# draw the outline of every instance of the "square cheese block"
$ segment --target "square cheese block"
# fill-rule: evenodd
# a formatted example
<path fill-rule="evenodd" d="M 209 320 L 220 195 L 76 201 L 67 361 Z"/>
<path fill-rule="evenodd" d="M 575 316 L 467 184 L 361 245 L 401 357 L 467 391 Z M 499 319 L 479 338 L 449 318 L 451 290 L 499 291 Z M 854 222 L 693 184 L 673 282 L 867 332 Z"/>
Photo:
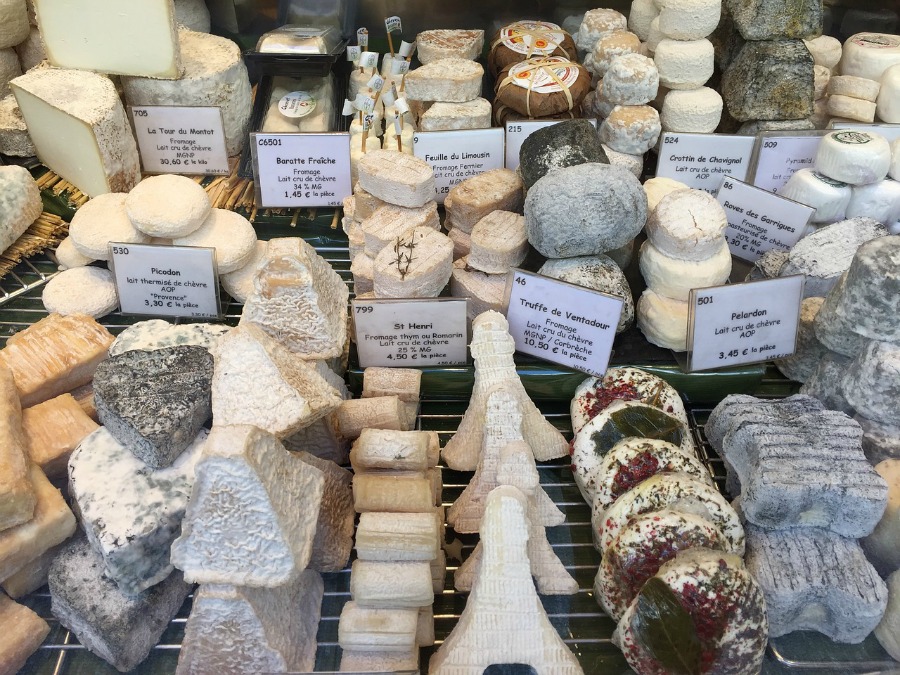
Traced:
<path fill-rule="evenodd" d="M 375 150 L 365 154 L 358 162 L 359 187 L 380 200 L 388 203 L 411 208 L 418 208 L 433 200 L 435 192 L 434 179 L 434 172 L 430 165 L 418 158 L 389 150 Z"/>
<path fill-rule="evenodd" d="M 431 62 L 409 72 L 406 77 L 405 86 L 408 98 L 423 101 L 466 102 L 477 98 L 481 95 L 484 70 L 479 63 L 467 59 L 455 58 L 447 58 Z"/>
<path fill-rule="evenodd" d="M 176 80 L 182 73 L 177 36 L 174 0 L 148 0 L 124 3 L 117 0 L 34 0 L 36 16 L 48 59 L 53 66 L 121 75 L 134 75 Z"/>
<path fill-rule="evenodd" d="M 432 588 L 431 566 L 429 561 L 373 561 L 355 560 L 352 565 L 350 581 L 351 598 L 361 607 L 374 608 L 418 608 L 432 603 L 434 599 Z"/>
<path fill-rule="evenodd" d="M 426 64 L 443 59 L 450 58 L 474 60 L 480 55 L 484 44 L 484 31 L 471 29 L 439 29 L 422 31 L 416 37 L 417 57 L 422 64 Z"/>
<path fill-rule="evenodd" d="M 444 204 L 447 214 L 447 221 L 452 223 L 452 227 L 466 233 L 471 233 L 476 223 L 495 210 L 500 210 L 521 213 L 524 205 L 524 193 L 522 180 L 515 171 L 507 169 L 495 169 L 477 175 L 463 181 L 451 189 L 446 198 Z"/>
<path fill-rule="evenodd" d="M 358 513 L 373 512 L 414 513 L 430 512 L 433 508 L 433 496 L 431 482 L 420 473 L 404 473 L 374 472 L 354 475 L 353 489 L 355 509 Z"/>
<path fill-rule="evenodd" d="M 28 443 L 30 459 L 39 465 L 48 477 L 53 478 L 65 475 L 70 454 L 83 439 L 98 428 L 97 423 L 89 417 L 71 394 L 66 393 L 22 411 L 22 424 Z"/>
<path fill-rule="evenodd" d="M 413 431 L 398 431 L 367 428 L 363 430 L 359 437 L 353 444 L 350 455 L 350 461 L 356 473 L 385 469 L 409 471 L 425 471 L 429 466 L 428 447 L 429 443 L 426 435 Z"/>
<path fill-rule="evenodd" d="M 478 129 L 489 128 L 491 124 L 491 105 L 485 98 L 477 98 L 470 101 L 460 103 L 436 102 L 420 117 L 420 131 L 432 131 Z"/>
<path fill-rule="evenodd" d="M 112 81 L 105 76 L 80 70 L 48 68 L 33 70 L 13 80 L 10 84 L 40 160 L 53 171 L 91 197 L 110 192 L 127 192 L 141 180 L 138 150 L 126 113 Z"/>
<path fill-rule="evenodd" d="M 439 232 L 440 224 L 436 202 L 429 201 L 421 207 L 409 208 L 387 204 L 379 208 L 371 215 L 361 222 L 361 226 L 365 239 L 365 253 L 373 259 L 386 246 L 392 243 L 397 238 L 405 235 L 416 227 L 428 227 Z"/>
<path fill-rule="evenodd" d="M 169 547 L 180 532 L 194 477 L 194 467 L 201 453 L 208 434 L 204 429 L 189 447 L 171 466 L 156 470 L 150 469 L 126 447 L 122 445 L 104 428 L 99 428 L 82 442 L 71 456 L 69 464 L 69 491 L 83 527 L 91 544 L 103 558 L 107 574 L 125 594 L 135 595 L 168 577 L 173 568 L 169 558 Z"/>
<path fill-rule="evenodd" d="M 447 236 L 428 227 L 418 227 L 413 230 L 397 238 L 391 245 L 384 247 L 375 259 L 374 274 L 374 286 L 376 298 L 414 298 L 437 297 L 448 283 L 452 272 L 453 256 L 453 243 Z"/>
<path fill-rule="evenodd" d="M 341 613 L 338 631 L 338 642 L 343 650 L 351 652 L 361 651 L 380 652 L 408 652 L 416 647 L 415 641 L 418 618 L 418 608 L 398 609 L 378 609 L 361 607 L 354 601 L 346 602 Z"/>
<path fill-rule="evenodd" d="M 49 625 L 33 611 L 25 606 L 19 604 L 0 592 L 0 623 L 4 628 L 0 633 L 0 673 L 7 673 L 11 675 L 19 671 L 25 664 L 29 656 L 38 649 L 50 630 Z"/>
<path fill-rule="evenodd" d="M 383 561 L 419 560 L 430 561 L 437 558 L 441 545 L 437 520 L 432 513 L 389 513 L 370 512 L 361 514 L 357 531 L 356 544 L 358 560 Z"/>
<path fill-rule="evenodd" d="M 409 430 L 408 422 L 403 403 L 397 396 L 381 396 L 369 398 L 348 400 L 343 402 L 336 412 L 337 423 L 340 434 L 345 438 L 354 439 L 358 437 L 364 429 L 370 428 L 381 429 Z"/>

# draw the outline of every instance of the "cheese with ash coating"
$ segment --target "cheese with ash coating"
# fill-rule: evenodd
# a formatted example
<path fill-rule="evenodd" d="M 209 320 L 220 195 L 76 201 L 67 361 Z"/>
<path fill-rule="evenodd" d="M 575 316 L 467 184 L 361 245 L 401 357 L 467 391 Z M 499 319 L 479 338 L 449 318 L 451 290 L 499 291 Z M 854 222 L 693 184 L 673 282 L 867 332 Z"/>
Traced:
<path fill-rule="evenodd" d="M 885 424 L 895 423 L 900 417 L 900 347 L 888 343 L 872 340 L 847 367 L 842 379 L 841 389 L 848 402 L 858 413 L 867 418 Z"/>
<path fill-rule="evenodd" d="M 1 166 L 0 171 L 0 251 L 5 251 L 22 235 L 41 214 L 43 207 L 39 188 L 27 169 L 17 166 Z"/>
<path fill-rule="evenodd" d="M 152 350 L 185 345 L 191 345 L 211 348 L 221 336 L 232 329 L 228 325 L 207 323 L 175 324 L 159 319 L 152 319 L 138 322 L 128 327 L 117 336 L 109 348 L 109 355 L 113 356 L 135 350 Z"/>

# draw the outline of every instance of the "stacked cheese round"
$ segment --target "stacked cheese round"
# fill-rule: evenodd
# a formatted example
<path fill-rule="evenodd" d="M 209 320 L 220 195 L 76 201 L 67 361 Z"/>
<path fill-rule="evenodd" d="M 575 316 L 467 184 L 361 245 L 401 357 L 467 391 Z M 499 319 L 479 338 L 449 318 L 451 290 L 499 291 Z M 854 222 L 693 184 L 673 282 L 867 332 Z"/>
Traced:
<path fill-rule="evenodd" d="M 715 198 L 703 191 L 690 189 L 674 190 L 661 198 L 648 219 L 646 230 L 648 238 L 640 250 L 640 268 L 648 287 L 637 304 L 637 323 L 649 342 L 676 351 L 685 351 L 687 347 L 687 334 L 688 300 L 691 289 L 720 285 L 726 282 L 731 272 L 731 256 L 724 234 L 727 223 L 726 214 Z"/>
<path fill-rule="evenodd" d="M 609 162 L 633 166 L 639 176 L 643 166 L 642 155 L 657 143 L 661 129 L 659 114 L 648 103 L 656 97 L 659 85 L 659 73 L 653 60 L 637 53 L 623 53 L 609 62 L 595 97 L 596 104 L 606 113 L 599 129 L 601 141 L 613 151 L 615 157 L 620 152 L 623 156 Z M 603 41 L 597 44 L 599 49 Z"/>
<path fill-rule="evenodd" d="M 670 91 L 665 95 L 660 113 L 662 132 L 681 132 L 712 133 L 717 128 L 721 118 L 723 101 L 718 92 L 704 85 L 713 74 L 714 52 L 712 44 L 707 38 L 715 29 L 718 24 L 721 11 L 721 0 L 667 0 L 661 7 L 656 21 L 661 38 L 654 48 L 654 58 L 659 71 L 661 85 Z"/>
<path fill-rule="evenodd" d="M 816 129 L 826 129 L 830 116 L 828 110 L 828 88 L 829 82 L 841 58 L 842 52 L 842 46 L 839 40 L 831 36 L 824 35 L 803 41 L 814 60 L 814 109 L 810 121 Z"/>

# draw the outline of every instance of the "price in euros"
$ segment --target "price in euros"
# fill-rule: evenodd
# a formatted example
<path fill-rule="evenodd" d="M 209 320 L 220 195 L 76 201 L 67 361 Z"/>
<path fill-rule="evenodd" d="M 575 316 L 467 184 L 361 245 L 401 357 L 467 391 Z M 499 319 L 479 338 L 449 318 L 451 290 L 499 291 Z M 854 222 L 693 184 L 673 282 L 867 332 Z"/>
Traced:
<path fill-rule="evenodd" d="M 745 356 L 749 353 L 749 349 L 745 349 L 741 350 L 735 349 L 728 351 L 727 353 L 723 352 L 719 352 L 718 358 L 721 360 L 728 358 L 735 358 L 741 355 Z"/>

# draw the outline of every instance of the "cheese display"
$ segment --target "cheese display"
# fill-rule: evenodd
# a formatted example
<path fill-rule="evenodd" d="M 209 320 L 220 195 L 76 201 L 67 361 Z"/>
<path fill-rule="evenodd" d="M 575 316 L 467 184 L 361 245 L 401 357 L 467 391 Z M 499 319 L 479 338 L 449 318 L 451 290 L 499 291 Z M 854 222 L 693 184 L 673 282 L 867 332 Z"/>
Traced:
<path fill-rule="evenodd" d="M 428 30 L 419 32 L 416 37 L 417 57 L 422 64 L 426 64 L 442 59 L 453 58 L 475 60 L 481 53 L 484 42 L 484 30 L 451 30 L 445 29 L 443 30 Z"/>
<path fill-rule="evenodd" d="M 626 17 L 619 12 L 612 9 L 601 8 L 587 10 L 580 22 L 577 34 L 573 34 L 579 54 L 583 55 L 591 52 L 595 44 L 603 37 L 615 31 L 626 30 Z"/>
<path fill-rule="evenodd" d="M 594 75 L 603 78 L 614 60 L 623 55 L 638 53 L 640 49 L 640 40 L 637 35 L 626 30 L 616 30 L 604 35 L 596 42 L 590 55 L 589 68 Z"/>
<path fill-rule="evenodd" d="M 677 300 L 688 301 L 691 289 L 722 285 L 728 280 L 732 267 L 731 253 L 723 236 L 720 250 L 705 260 L 698 261 L 684 260 L 669 256 L 663 253 L 647 240 L 640 249 L 640 269 L 649 289 L 659 294 Z"/>
<path fill-rule="evenodd" d="M 0 453 L 0 520 L 0 531 L 28 522 L 33 518 L 37 500 L 37 496 L 29 476 L 29 449 L 28 440 L 23 429 L 22 414 L 13 376 L 9 369 L 0 367 L 0 427 L 6 441 Z"/>
<path fill-rule="evenodd" d="M 13 674 L 21 671 L 30 655 L 37 650 L 44 639 L 50 631 L 49 625 L 32 610 L 15 602 L 4 594 L 0 592 L 0 618 L 6 630 L 0 640 L 0 672 Z"/>
<path fill-rule="evenodd" d="M 688 303 L 663 296 L 647 288 L 642 294 L 636 304 L 636 320 L 638 327 L 649 342 L 658 346 L 676 351 L 686 351 L 687 347 L 688 313 Z"/>
<path fill-rule="evenodd" d="M 86 194 L 92 197 L 109 192 L 127 192 L 140 181 L 140 167 L 137 147 L 123 105 L 110 78 L 85 71 L 49 68 L 33 70 L 13 80 L 10 84 L 38 155 L 43 163 Z"/>
<path fill-rule="evenodd" d="M 249 221 L 239 214 L 223 209 L 211 209 L 199 227 L 188 234 L 173 238 L 172 243 L 177 246 L 209 247 L 215 249 L 216 270 L 220 274 L 225 274 L 239 269 L 244 266 L 255 251 L 256 233 Z"/>
<path fill-rule="evenodd" d="M 128 447 L 118 442 L 105 428 L 100 428 L 81 442 L 69 461 L 69 489 L 80 521 L 91 545 L 102 557 L 106 575 L 127 595 L 137 595 L 167 578 L 173 570 L 169 557 L 169 548 L 179 533 L 193 482 L 194 467 L 203 449 L 208 433 L 202 430 L 189 446 L 171 466 L 154 470 L 133 454 Z M 121 490 L 119 486 L 128 484 L 133 489 Z"/>
<path fill-rule="evenodd" d="M 170 79 L 177 79 L 182 71 L 181 55 L 177 35 L 174 4 L 170 1 L 158 1 L 142 6 L 130 6 L 127 11 L 110 12 L 108 3 L 101 0 L 84 0 L 74 3 L 61 2 L 57 0 L 36 0 L 34 4 L 37 21 L 50 63 L 55 67 L 97 71 L 103 73 Z"/>
<path fill-rule="evenodd" d="M 409 98 L 421 101 L 436 101 L 461 103 L 473 100 L 480 96 L 484 70 L 480 64 L 466 58 L 455 58 L 451 57 L 432 61 L 409 72 L 405 79 L 406 92 Z"/>
<path fill-rule="evenodd" d="M 111 272 L 105 269 L 89 266 L 81 266 L 61 272 L 47 283 L 42 294 L 42 303 L 47 311 L 65 316 L 79 314 L 97 318 L 105 316 L 118 308 L 119 303 L 115 281 Z"/>
<path fill-rule="evenodd" d="M 89 265 L 94 259 L 83 255 L 76 249 L 70 235 L 68 236 L 58 245 L 55 256 L 61 270 L 69 269 Z"/>
<path fill-rule="evenodd" d="M 660 200 L 647 221 L 646 230 L 649 241 L 659 252 L 673 258 L 691 261 L 699 261 L 706 260 L 720 253 L 723 236 L 727 221 L 724 209 L 710 194 L 699 190 L 678 190 L 667 195 Z"/>
<path fill-rule="evenodd" d="M 891 151 L 887 140 L 879 134 L 863 131 L 832 131 L 823 136 L 818 148 L 815 159 L 815 169 L 826 177 L 852 185 L 863 185 L 880 181 L 886 177 L 891 161 Z"/>
<path fill-rule="evenodd" d="M 900 123 L 900 62 L 886 69 L 882 75 L 878 96 L 876 101 L 877 105 L 876 112 L 878 118 L 884 122 L 893 123 Z"/>
<path fill-rule="evenodd" d="M 385 247 L 394 243 L 398 237 L 402 237 L 418 227 L 428 227 L 436 231 L 440 231 L 440 222 L 437 210 L 437 204 L 433 201 L 428 201 L 423 206 L 416 208 L 410 208 L 386 204 L 378 208 L 370 215 L 359 223 L 365 239 L 365 254 L 373 259 Z"/>
<path fill-rule="evenodd" d="M 109 246 L 110 242 L 145 244 L 150 242 L 151 237 L 136 229 L 129 217 L 125 205 L 127 195 L 123 193 L 109 193 L 96 196 L 87 203 L 73 216 L 69 235 L 76 250 L 83 255 L 94 260 L 110 260 Z"/>
<path fill-rule="evenodd" d="M 723 101 L 721 95 L 713 89 L 706 87 L 699 87 L 691 90 L 673 90 L 668 92 L 665 97 L 660 112 L 660 122 L 664 131 L 674 132 L 712 133 L 718 127 L 723 109 Z"/>
<path fill-rule="evenodd" d="M 135 350 L 153 350 L 184 345 L 202 346 L 210 350 L 219 338 L 231 329 L 225 325 L 205 323 L 175 324 L 159 319 L 136 322 L 118 334 L 109 348 L 109 357 Z"/>

